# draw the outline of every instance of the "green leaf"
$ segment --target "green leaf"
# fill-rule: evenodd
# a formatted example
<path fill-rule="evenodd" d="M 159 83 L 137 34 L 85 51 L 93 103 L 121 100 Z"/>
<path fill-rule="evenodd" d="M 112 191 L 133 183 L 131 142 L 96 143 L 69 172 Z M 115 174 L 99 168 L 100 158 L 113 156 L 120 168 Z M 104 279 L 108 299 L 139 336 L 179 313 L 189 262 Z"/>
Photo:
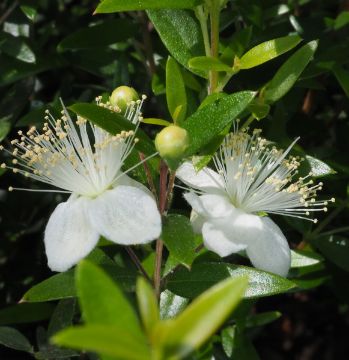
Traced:
<path fill-rule="evenodd" d="M 349 256 L 349 239 L 342 236 L 332 235 L 328 236 L 321 236 L 316 239 L 312 240 L 311 242 L 316 248 L 320 250 L 322 254 L 332 262 L 344 270 L 349 271 L 349 264 L 348 260 Z"/>
<path fill-rule="evenodd" d="M 57 274 L 34 286 L 25 293 L 22 299 L 23 301 L 32 302 L 41 302 L 50 301 L 74 297 L 76 296 L 76 292 L 74 278 L 74 270 L 70 270 L 66 272 Z M 99 249 L 95 249 L 87 258 L 97 264 L 102 265 L 105 270 L 116 280 L 124 286 L 128 288 L 134 286 L 135 273 L 131 273 L 129 269 L 125 269 L 116 265 L 109 257 L 105 255 L 103 251 Z"/>
<path fill-rule="evenodd" d="M 11 126 L 10 122 L 6 120 L 6 118 L 2 119 L 0 119 L 0 142 L 4 140 L 10 131 L 11 130 Z"/>
<path fill-rule="evenodd" d="M 76 283 L 79 300 L 85 322 L 89 324 L 95 324 L 116 325 L 123 328 L 128 332 L 133 335 L 133 338 L 139 337 L 142 341 L 140 324 L 136 315 L 133 309 L 115 282 L 100 268 L 87 260 L 83 260 L 79 264 L 76 271 Z"/>
<path fill-rule="evenodd" d="M 291 268 L 301 268 L 310 266 L 321 263 L 324 259 L 318 254 L 312 251 L 306 250 L 291 250 Z"/>
<path fill-rule="evenodd" d="M 165 127 L 171 125 L 171 123 L 169 121 L 161 119 L 155 118 L 143 118 L 141 122 L 143 123 L 150 124 L 154 125 L 165 126 Z"/>
<path fill-rule="evenodd" d="M 133 36 L 134 36 L 137 31 L 137 27 L 127 19 L 112 19 L 91 27 L 81 29 L 71 34 L 61 41 L 58 46 L 58 51 L 64 51 L 72 49 L 80 49 L 97 48 L 110 45 L 119 42 L 124 41 Z"/>
<path fill-rule="evenodd" d="M 62 331 L 53 337 L 53 342 L 58 345 L 75 349 L 91 351 L 104 355 L 115 357 L 118 359 L 139 360 L 150 360 L 150 349 L 143 343 L 134 338 L 132 334 L 122 327 L 114 325 L 100 325 L 94 324 L 92 325 L 82 326 L 69 328 Z"/>
<path fill-rule="evenodd" d="M 279 56 L 295 47 L 302 39 L 297 35 L 291 35 L 267 41 L 260 44 L 254 47 L 244 54 L 238 62 L 238 69 L 247 69 L 252 68 L 258 66 Z"/>
<path fill-rule="evenodd" d="M 184 121 L 187 111 L 187 100 L 185 87 L 184 82 L 181 71 L 177 63 L 173 58 L 169 57 L 166 64 L 166 96 L 168 108 L 174 122 L 178 124 Z"/>
<path fill-rule="evenodd" d="M 195 57 L 189 60 L 189 67 L 194 70 L 197 70 L 202 71 L 207 73 L 212 70 L 216 71 L 221 72 L 233 73 L 233 69 L 218 59 L 216 58 L 204 56 L 198 56 L 200 57 Z"/>
<path fill-rule="evenodd" d="M 21 6 L 20 7 L 21 11 L 25 14 L 27 18 L 33 22 L 34 22 L 37 14 L 37 10 L 34 7 L 23 5 Z"/>
<path fill-rule="evenodd" d="M 162 320 L 173 318 L 183 311 L 189 302 L 189 299 L 184 298 L 177 295 L 168 290 L 165 290 L 165 291 L 161 293 L 160 300 L 160 316 Z"/>
<path fill-rule="evenodd" d="M 36 58 L 35 54 L 29 46 L 25 41 L 16 37 L 6 34 L 0 34 L 0 47 L 1 51 L 10 56 L 20 61 L 27 63 L 32 64 L 36 62 Z"/>
<path fill-rule="evenodd" d="M 271 81 L 266 87 L 264 97 L 267 102 L 275 102 L 284 96 L 292 87 L 296 82 L 301 74 L 312 59 L 318 45 L 318 41 L 313 41 L 308 43 L 301 48 L 292 55 L 278 70 L 274 76 Z"/>
<path fill-rule="evenodd" d="M 155 295 L 154 290 L 144 278 L 140 277 L 137 281 L 136 290 L 138 305 L 144 328 L 148 334 L 152 334 L 151 333 L 154 327 L 159 321 L 159 310 L 157 300 Z"/>
<path fill-rule="evenodd" d="M 186 120 L 182 127 L 187 130 L 190 138 L 190 144 L 185 155 L 188 156 L 193 155 L 198 152 L 201 148 L 207 144 L 236 118 L 247 107 L 254 97 L 255 93 L 251 91 L 244 91 L 229 95 L 217 100 L 198 110 Z"/>
<path fill-rule="evenodd" d="M 58 303 L 52 316 L 48 328 L 48 336 L 50 337 L 59 331 L 67 327 L 72 325 L 73 319 L 75 313 L 76 303 L 76 299 L 63 299 Z M 44 304 L 40 304 L 41 307 Z"/>
<path fill-rule="evenodd" d="M 339 65 L 336 65 L 332 67 L 333 74 L 334 74 L 338 82 L 341 86 L 345 93 L 348 98 L 349 96 L 349 72 Z"/>
<path fill-rule="evenodd" d="M 223 348 L 229 359 L 250 360 L 259 360 L 259 357 L 251 341 L 243 331 L 243 330 L 239 329 L 237 325 L 235 325 L 222 330 L 222 344 Z"/>
<path fill-rule="evenodd" d="M 260 120 L 268 116 L 270 109 L 270 105 L 262 103 L 257 102 L 259 101 L 255 101 L 251 103 L 248 108 L 249 110 L 252 114 L 255 119 Z"/>
<path fill-rule="evenodd" d="M 86 103 L 78 103 L 70 106 L 69 109 L 78 115 L 86 119 L 101 128 L 113 135 L 117 134 L 124 130 L 128 131 L 131 130 L 135 130 L 135 125 L 121 115 L 115 112 L 97 105 Z M 149 138 L 141 129 L 137 129 L 137 137 L 141 140 L 136 144 L 136 148 L 140 151 L 148 155 L 150 155 L 156 152 L 155 148 L 152 141 Z"/>
<path fill-rule="evenodd" d="M 202 35 L 199 23 L 193 15 L 189 11 L 181 10 L 148 10 L 147 13 L 150 19 L 154 25 L 162 41 L 172 56 L 183 66 L 189 69 L 188 64 L 189 60 L 194 57 L 204 55 L 205 52 Z"/>
<path fill-rule="evenodd" d="M 330 175 L 336 174 L 336 171 L 333 169 L 328 165 L 322 161 L 318 159 L 308 155 L 305 156 L 306 160 L 310 168 L 309 171 L 311 171 L 313 177 L 318 178 Z"/>
<path fill-rule="evenodd" d="M 196 255 L 195 251 L 196 245 L 194 233 L 189 219 L 182 215 L 175 214 L 171 214 L 166 217 L 164 221 L 162 234 L 162 238 L 172 257 L 189 268 L 194 260 Z"/>
<path fill-rule="evenodd" d="M 278 311 L 268 311 L 270 312 L 266 312 L 254 315 L 246 319 L 246 327 L 251 327 L 263 326 L 268 324 L 280 318 L 283 315 Z"/>
<path fill-rule="evenodd" d="M 151 9 L 190 9 L 196 6 L 201 4 L 204 0 L 126 0 L 103 0 L 98 6 L 95 13 L 109 13 L 127 11 L 133 11 Z"/>
<path fill-rule="evenodd" d="M 169 290 L 178 295 L 188 298 L 194 298 L 200 294 L 211 286 L 224 279 L 230 277 L 234 278 L 244 276 L 249 277 L 249 283 L 245 294 L 245 298 L 256 298 L 268 296 L 286 292 L 295 287 L 293 282 L 280 276 L 245 266 L 234 265 L 225 263 L 199 263 L 193 265 L 191 271 L 182 268 L 176 271 L 173 275 L 169 276 L 167 284 Z"/>
<path fill-rule="evenodd" d="M 19 324 L 29 323 L 41 321 L 48 319 L 51 315 L 53 311 L 54 306 L 50 304 L 39 304 L 21 303 L 4 308 L 0 310 L 0 325 Z"/>
<path fill-rule="evenodd" d="M 25 336 L 23 335 L 17 330 L 13 328 L 7 327 L 0 327 L 0 344 L 15 350 L 22 351 L 30 353 L 33 353 L 33 349 L 31 345 Z"/>
<path fill-rule="evenodd" d="M 182 313 L 175 318 L 162 323 L 158 330 L 159 342 L 163 344 L 166 353 L 168 357 L 173 356 L 176 358 L 183 358 L 195 349 L 199 348 L 202 344 L 212 336 L 231 313 L 240 301 L 245 291 L 247 283 L 247 279 L 241 276 L 240 278 L 228 279 L 214 286 L 194 300 Z"/>

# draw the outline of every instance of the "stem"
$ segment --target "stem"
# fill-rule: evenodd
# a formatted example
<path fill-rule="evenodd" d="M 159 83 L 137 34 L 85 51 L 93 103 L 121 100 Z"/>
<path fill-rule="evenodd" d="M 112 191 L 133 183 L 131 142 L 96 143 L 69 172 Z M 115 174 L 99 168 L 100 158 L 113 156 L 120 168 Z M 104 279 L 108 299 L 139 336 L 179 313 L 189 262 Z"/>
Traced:
<path fill-rule="evenodd" d="M 143 153 L 139 152 L 139 156 L 142 162 L 143 166 L 147 179 L 147 181 L 156 201 L 158 201 L 156 189 L 151 172 L 149 167 L 146 161 L 143 160 L 145 160 L 145 156 Z"/>
<path fill-rule="evenodd" d="M 17 7 L 18 3 L 18 1 L 14 1 L 12 4 L 5 12 L 0 18 L 0 25 L 6 21 L 6 20 L 11 14 L 15 9 Z"/>
<path fill-rule="evenodd" d="M 143 10 L 140 14 L 141 21 L 142 27 L 142 32 L 144 47 L 144 49 L 148 63 L 148 71 L 150 76 L 154 75 L 156 71 L 156 66 L 154 58 L 152 41 L 151 39 L 149 27 L 149 22 L 146 16 L 144 11 Z"/>
<path fill-rule="evenodd" d="M 209 39 L 209 35 L 207 25 L 207 17 L 204 10 L 204 8 L 201 4 L 201 6 L 197 6 L 195 13 L 199 21 L 203 37 L 206 57 L 211 55 L 210 43 Z"/>
<path fill-rule="evenodd" d="M 167 181 L 168 167 L 162 159 L 160 166 L 160 182 L 159 205 L 159 209 L 161 216 L 164 214 L 166 208 L 167 198 Z M 163 241 L 159 238 L 156 243 L 156 256 L 155 263 L 154 282 L 154 286 L 156 295 L 158 299 L 160 298 L 161 286 L 161 269 L 162 263 L 163 245 Z"/>
<path fill-rule="evenodd" d="M 136 266 L 138 270 L 142 273 L 146 280 L 152 284 L 152 280 L 151 279 L 144 268 L 136 254 L 132 249 L 130 246 L 126 246 L 125 248 L 130 257 Z"/>
<path fill-rule="evenodd" d="M 254 120 L 255 119 L 253 115 L 250 115 L 250 116 L 246 121 L 241 128 L 241 130 L 244 129 L 248 128 L 250 125 Z"/>
<path fill-rule="evenodd" d="M 173 190 L 174 186 L 175 178 L 175 171 L 172 171 L 170 174 L 170 175 L 167 192 L 166 197 L 166 209 L 169 208 L 170 202 L 171 204 Z"/>
<path fill-rule="evenodd" d="M 211 36 L 211 57 L 218 58 L 219 50 L 219 22 L 220 8 L 219 1 L 215 0 L 211 0 L 210 9 L 210 14 Z M 211 70 L 209 74 L 209 94 L 216 92 L 218 83 L 218 71 Z"/>

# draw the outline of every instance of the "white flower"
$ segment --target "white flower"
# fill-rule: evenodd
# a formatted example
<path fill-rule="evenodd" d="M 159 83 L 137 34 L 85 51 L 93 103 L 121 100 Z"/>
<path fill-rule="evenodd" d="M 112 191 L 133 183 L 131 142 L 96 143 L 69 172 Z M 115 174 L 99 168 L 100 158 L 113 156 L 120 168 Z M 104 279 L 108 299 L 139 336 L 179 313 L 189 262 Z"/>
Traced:
<path fill-rule="evenodd" d="M 68 200 L 58 205 L 51 216 L 46 227 L 44 240 L 49 267 L 55 271 L 65 271 L 87 255 L 96 245 L 101 235 L 118 244 L 126 245 L 147 243 L 159 236 L 161 231 L 161 218 L 155 201 L 149 190 L 141 184 L 128 177 L 120 168 L 138 140 L 134 131 L 124 131 L 114 136 L 80 118 L 74 123 L 64 107 L 62 118 L 56 120 L 48 111 L 42 134 L 34 126 L 25 134 L 19 130 L 20 138 L 10 142 L 14 145 L 12 166 L 1 165 L 26 176 L 53 186 L 62 190 L 41 190 L 52 192 L 62 192 L 71 194 Z M 132 122 L 138 125 L 142 100 L 130 105 L 125 116 Z M 11 187 L 9 191 L 17 189 Z"/>
<path fill-rule="evenodd" d="M 253 265 L 260 269 L 281 275 L 286 276 L 290 266 L 290 249 L 286 239 L 278 226 L 268 216 L 260 216 L 261 213 L 279 214 L 307 219 L 314 222 L 318 220 L 306 218 L 313 212 L 320 211 L 327 211 L 327 201 L 315 201 L 316 194 L 322 187 L 322 183 L 315 185 L 309 178 L 312 174 L 292 182 L 301 161 L 298 157 L 285 158 L 294 144 L 293 142 L 287 150 L 283 152 L 267 145 L 267 141 L 259 136 L 261 130 L 255 130 L 252 136 L 243 131 L 237 131 L 227 136 L 213 160 L 216 171 L 207 167 L 197 173 L 191 163 L 186 162 L 177 170 L 177 177 L 188 186 L 190 191 L 183 196 L 193 208 L 192 219 L 194 230 L 202 231 L 204 243 L 207 248 L 223 257 L 240 251 L 245 250 Z"/>

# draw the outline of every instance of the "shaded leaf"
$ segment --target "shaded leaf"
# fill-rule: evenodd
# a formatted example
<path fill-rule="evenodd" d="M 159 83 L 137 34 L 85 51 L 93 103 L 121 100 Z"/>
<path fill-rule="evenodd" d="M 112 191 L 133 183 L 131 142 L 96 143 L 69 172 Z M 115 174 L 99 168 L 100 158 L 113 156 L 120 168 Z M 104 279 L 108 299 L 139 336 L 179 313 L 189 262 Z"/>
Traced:
<path fill-rule="evenodd" d="M 17 330 L 13 328 L 7 327 L 0 327 L 0 344 L 15 350 L 22 351 L 30 353 L 33 353 L 33 349 L 31 345 L 25 336 L 23 335 Z"/>
<path fill-rule="evenodd" d="M 207 289 L 211 286 L 224 279 L 230 277 L 237 278 L 235 277 L 247 276 L 249 280 L 248 286 L 244 298 L 255 298 L 269 296 L 286 292 L 296 287 L 292 281 L 280 276 L 245 266 L 234 265 L 225 263 L 199 263 L 193 265 L 191 272 L 183 268 L 178 270 L 172 275 L 169 276 L 168 283 L 168 289 L 174 293 L 187 298 L 193 298 Z"/>

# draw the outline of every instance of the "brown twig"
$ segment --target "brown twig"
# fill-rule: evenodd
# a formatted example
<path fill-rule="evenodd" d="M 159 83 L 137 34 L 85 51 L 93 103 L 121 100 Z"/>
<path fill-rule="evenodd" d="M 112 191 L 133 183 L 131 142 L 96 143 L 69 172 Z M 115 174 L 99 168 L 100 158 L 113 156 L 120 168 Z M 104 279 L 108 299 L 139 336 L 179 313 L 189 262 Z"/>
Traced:
<path fill-rule="evenodd" d="M 17 0 L 12 3 L 12 4 L 4 13 L 0 18 L 0 25 L 2 25 L 15 9 L 17 7 L 18 3 L 18 1 Z"/>
<path fill-rule="evenodd" d="M 156 200 L 157 202 L 158 200 L 157 193 L 156 189 L 151 172 L 149 167 L 146 161 L 144 161 L 145 159 L 145 155 L 141 152 L 139 152 L 139 156 L 142 162 L 143 166 L 147 179 L 147 181 L 152 192 Z"/>
<path fill-rule="evenodd" d="M 151 279 L 144 268 L 136 254 L 130 246 L 126 246 L 125 248 L 130 257 L 136 266 L 138 270 L 142 273 L 146 280 L 149 281 L 150 284 L 152 284 L 152 280 Z"/>
<path fill-rule="evenodd" d="M 150 24 L 145 14 L 143 11 L 139 13 L 139 15 L 142 27 L 142 33 L 145 53 L 148 64 L 148 69 L 150 76 L 154 75 L 156 71 L 156 66 L 154 58 L 153 47 L 151 38 L 150 33 L 150 27 L 149 29 Z"/>
<path fill-rule="evenodd" d="M 167 198 L 167 183 L 168 167 L 162 159 L 160 166 L 160 181 L 159 204 L 159 209 L 161 216 L 164 214 L 166 208 Z M 156 258 L 155 263 L 154 282 L 154 286 L 157 297 L 159 300 L 161 289 L 161 270 L 162 262 L 163 246 L 163 242 L 160 237 L 156 243 Z"/>

